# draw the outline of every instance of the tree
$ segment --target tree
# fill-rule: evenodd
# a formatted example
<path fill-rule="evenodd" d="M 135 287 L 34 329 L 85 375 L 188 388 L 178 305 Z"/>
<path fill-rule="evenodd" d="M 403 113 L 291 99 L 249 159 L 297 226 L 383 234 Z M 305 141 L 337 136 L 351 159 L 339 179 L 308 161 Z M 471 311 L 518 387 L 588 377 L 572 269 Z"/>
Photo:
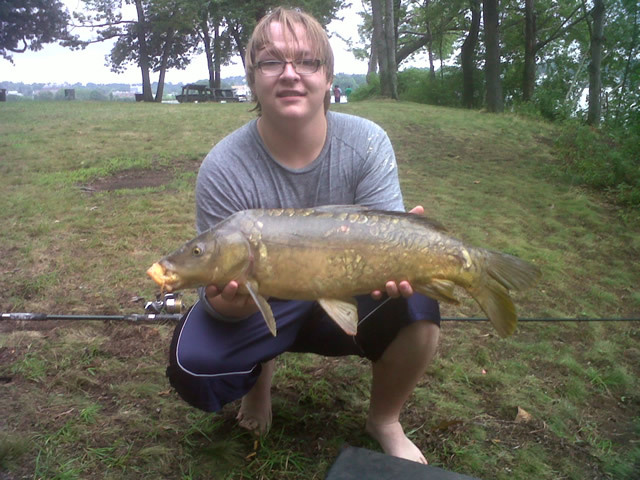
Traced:
<path fill-rule="evenodd" d="M 195 30 L 204 49 L 207 60 L 210 87 L 218 88 L 221 81 L 220 73 L 222 66 L 229 63 L 236 53 L 239 56 L 244 66 L 246 49 L 250 34 L 259 20 L 272 8 L 281 4 L 276 0 L 258 1 L 252 0 L 187 0 L 182 0 L 182 3 L 189 3 L 195 6 L 197 12 L 196 17 Z M 306 12 L 314 16 L 321 24 L 325 25 L 335 18 L 337 11 L 344 6 L 344 0 L 297 0 L 291 5 L 300 7 Z"/>
<path fill-rule="evenodd" d="M 471 19 L 468 34 L 463 43 L 461 49 L 461 63 L 463 75 L 463 106 L 467 108 L 473 108 L 474 104 L 474 82 L 475 60 L 475 51 L 478 40 L 481 16 L 481 11 L 480 0 L 470 0 Z"/>
<path fill-rule="evenodd" d="M 498 113 L 503 111 L 504 105 L 502 93 L 500 50 L 498 0 L 483 0 L 483 8 L 485 47 L 486 51 L 485 62 L 486 104 L 488 112 Z"/>
<path fill-rule="evenodd" d="M 601 118 L 601 92 L 602 88 L 601 67 L 603 44 L 605 8 L 604 0 L 594 0 L 594 5 L 591 15 L 593 21 L 590 25 L 590 46 L 591 60 L 588 68 L 589 74 L 589 98 L 587 124 L 594 126 L 599 126 Z"/>
<path fill-rule="evenodd" d="M 230 62 L 234 54 L 234 40 L 241 43 L 237 51 L 241 56 L 244 63 L 244 40 L 240 38 L 238 26 L 238 18 L 232 13 L 238 6 L 238 2 L 231 2 L 227 0 L 193 0 L 197 7 L 197 13 L 196 30 L 199 41 L 202 43 L 206 57 L 209 76 L 209 87 L 214 88 L 221 88 L 221 67 Z M 228 22 L 227 17 L 235 17 L 233 25 Z"/>
<path fill-rule="evenodd" d="M 536 72 L 535 64 L 536 42 L 536 16 L 534 8 L 534 4 L 535 0 L 525 0 L 525 20 L 524 63 L 524 69 L 522 93 L 523 101 L 528 101 L 532 98 L 534 89 Z"/>
<path fill-rule="evenodd" d="M 153 101 L 153 96 L 151 89 L 149 66 L 149 55 L 147 45 L 146 31 L 147 27 L 145 17 L 145 10 L 141 0 L 134 0 L 138 21 L 137 23 L 130 25 L 131 32 L 138 43 L 138 65 L 141 71 L 143 87 L 143 97 L 144 101 Z M 119 47 L 118 42 L 111 53 L 118 51 Z M 116 66 L 121 66 L 114 61 L 114 55 L 112 54 L 112 63 Z M 121 42 L 128 37 L 122 36 L 117 41 Z"/>
<path fill-rule="evenodd" d="M 381 91 L 382 96 L 397 99 L 397 65 L 395 59 L 395 39 L 394 28 L 393 5 L 392 0 L 372 0 L 372 18 L 373 22 L 372 43 L 375 44 L 378 61 Z"/>
<path fill-rule="evenodd" d="M 388 60 L 388 70 L 387 74 L 388 80 L 388 90 L 390 97 L 396 100 L 398 99 L 397 86 L 397 74 L 396 51 L 397 24 L 394 15 L 394 0 L 385 0 L 385 11 L 384 15 L 385 29 L 385 43 Z"/>
<path fill-rule="evenodd" d="M 0 56 L 13 63 L 13 58 L 10 53 L 23 53 L 28 49 L 34 51 L 42 49 L 43 45 L 61 40 L 68 40 L 72 37 L 68 30 L 70 16 L 65 6 L 58 0 L 0 0 Z"/>
<path fill-rule="evenodd" d="M 536 58 L 542 49 L 560 37 L 565 36 L 577 24 L 584 21 L 586 15 L 576 16 L 582 6 L 566 0 L 560 4 L 554 5 L 544 5 L 542 8 L 545 14 L 541 17 L 542 22 L 538 21 L 538 12 L 536 8 L 536 0 L 525 0 L 524 31 L 524 66 L 522 88 L 522 98 L 525 102 L 530 101 L 533 97 L 536 79 Z M 538 39 L 538 26 L 541 22 L 546 38 Z"/>
<path fill-rule="evenodd" d="M 87 11 L 80 13 L 74 13 L 74 17 L 80 22 L 80 26 L 97 30 L 95 39 L 72 42 L 71 47 L 82 48 L 91 43 L 96 43 L 115 38 L 116 40 L 109 57 L 112 71 L 120 72 L 129 64 L 135 64 L 140 68 L 144 101 L 154 101 L 150 75 L 151 70 L 159 73 L 158 86 L 155 97 L 155 101 L 162 101 L 165 74 L 168 68 L 184 68 L 189 62 L 190 55 L 195 47 L 193 24 L 194 13 L 190 8 L 190 4 L 174 0 L 126 0 L 126 3 L 135 5 L 136 19 L 123 19 L 122 8 L 123 0 L 83 0 Z"/>
<path fill-rule="evenodd" d="M 604 112 L 603 121 L 610 121 L 618 127 L 635 125 L 638 130 L 640 106 L 640 91 L 637 87 L 640 83 L 640 6 L 636 0 L 623 0 L 619 2 L 613 2 L 607 5 L 607 31 L 605 42 L 607 49 L 607 54 L 603 59 L 602 70 L 609 73 L 603 82 L 608 108 Z"/>

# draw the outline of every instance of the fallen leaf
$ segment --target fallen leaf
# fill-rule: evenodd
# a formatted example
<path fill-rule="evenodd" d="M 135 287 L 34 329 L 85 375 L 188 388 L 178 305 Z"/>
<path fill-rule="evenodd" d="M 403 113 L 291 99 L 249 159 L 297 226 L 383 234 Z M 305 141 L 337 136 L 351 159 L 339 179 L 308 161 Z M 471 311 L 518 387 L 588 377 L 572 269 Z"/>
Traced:
<path fill-rule="evenodd" d="M 517 414 L 515 418 L 515 422 L 518 423 L 528 423 L 532 421 L 533 419 L 532 415 L 525 410 L 518 406 L 517 409 Z"/>

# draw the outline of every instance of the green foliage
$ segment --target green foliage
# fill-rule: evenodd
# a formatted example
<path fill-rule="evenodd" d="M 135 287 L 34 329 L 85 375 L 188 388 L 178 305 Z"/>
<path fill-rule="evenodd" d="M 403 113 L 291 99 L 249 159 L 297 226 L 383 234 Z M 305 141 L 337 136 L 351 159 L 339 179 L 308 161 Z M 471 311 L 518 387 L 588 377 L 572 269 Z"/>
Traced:
<path fill-rule="evenodd" d="M 435 78 L 431 76 L 429 69 L 409 68 L 398 73 L 398 92 L 400 100 L 432 105 L 460 107 L 461 103 L 462 71 L 456 68 L 447 68 L 446 72 L 439 72 Z M 370 75 L 369 82 L 364 86 L 360 87 L 352 94 L 351 99 L 357 101 L 375 98 L 380 96 L 380 84 L 378 75 Z"/>
<path fill-rule="evenodd" d="M 7 0 L 0 0 L 0 24 L 1 28 L 0 41 L 0 57 L 13 63 L 11 53 L 21 53 L 28 49 L 35 51 L 41 50 L 44 44 L 52 43 L 58 40 L 69 38 L 68 25 L 70 18 L 68 11 L 63 2 L 59 0 L 51 0 L 44 2 L 37 0 L 22 0 L 18 2 Z"/>
<path fill-rule="evenodd" d="M 556 144 L 563 157 L 562 169 L 572 182 L 610 193 L 617 202 L 623 205 L 636 208 L 640 208 L 640 127 L 624 130 L 595 130 L 590 127 L 574 122 L 569 122 L 564 124 Z"/>
<path fill-rule="evenodd" d="M 361 101 L 373 98 L 380 97 L 380 82 L 379 78 L 377 74 L 370 74 L 366 84 L 362 85 L 353 91 L 350 97 L 350 101 Z"/>
<path fill-rule="evenodd" d="M 362 74 L 352 74 L 336 73 L 334 76 L 333 84 L 337 84 L 341 87 L 344 93 L 346 88 L 351 87 L 354 91 L 360 87 L 366 85 L 366 76 Z"/>
<path fill-rule="evenodd" d="M 404 70 L 398 74 L 398 92 L 401 100 L 411 101 L 419 103 L 442 106 L 461 107 L 462 89 L 462 71 L 457 68 L 450 67 L 443 71 L 438 71 L 436 76 L 432 77 L 428 69 L 419 69 L 413 68 Z"/>
<path fill-rule="evenodd" d="M 455 67 L 448 67 L 442 71 L 437 71 L 435 77 L 431 76 L 430 70 L 421 68 L 408 68 L 398 73 L 398 95 L 403 101 L 450 107 L 460 107 L 462 103 L 462 69 Z M 370 75 L 369 83 L 358 88 L 350 98 L 357 101 L 380 97 L 380 82 L 377 75 Z M 477 72 L 475 76 L 477 103 L 481 104 L 480 95 L 483 84 L 482 76 Z"/>

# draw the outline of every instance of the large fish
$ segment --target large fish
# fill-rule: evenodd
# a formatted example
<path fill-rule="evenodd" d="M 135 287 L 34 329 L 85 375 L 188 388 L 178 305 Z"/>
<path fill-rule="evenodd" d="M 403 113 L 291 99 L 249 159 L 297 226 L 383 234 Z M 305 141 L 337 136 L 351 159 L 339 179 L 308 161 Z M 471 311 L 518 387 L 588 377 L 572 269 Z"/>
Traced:
<path fill-rule="evenodd" d="M 266 298 L 271 296 L 284 299 L 317 300 L 325 310 L 348 334 L 355 335 L 358 321 L 354 296 L 384 289 L 386 281 L 409 281 L 415 291 L 444 302 L 459 303 L 454 294 L 455 286 L 462 287 L 476 300 L 502 338 L 512 334 L 518 321 L 515 309 L 508 290 L 520 290 L 530 286 L 540 275 L 539 268 L 516 257 L 470 246 L 446 234 L 441 226 L 419 215 L 368 210 L 358 206 L 333 206 L 311 209 L 257 209 L 238 212 L 192 240 L 150 267 L 146 273 L 167 292 L 211 284 L 222 286 L 232 280 L 238 281 L 242 290 L 250 294 L 263 315 L 272 334 L 276 334 L 275 319 Z"/>

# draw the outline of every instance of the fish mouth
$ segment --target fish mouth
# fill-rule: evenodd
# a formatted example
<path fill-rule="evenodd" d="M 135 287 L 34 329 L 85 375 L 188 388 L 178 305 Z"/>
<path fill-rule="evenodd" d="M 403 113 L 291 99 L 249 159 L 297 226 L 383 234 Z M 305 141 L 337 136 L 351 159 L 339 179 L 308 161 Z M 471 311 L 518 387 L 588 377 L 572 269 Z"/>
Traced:
<path fill-rule="evenodd" d="M 146 272 L 151 278 L 154 281 L 160 286 L 162 292 L 171 292 L 174 290 L 179 279 L 175 272 L 169 272 L 167 268 L 160 263 L 154 263 Z"/>

